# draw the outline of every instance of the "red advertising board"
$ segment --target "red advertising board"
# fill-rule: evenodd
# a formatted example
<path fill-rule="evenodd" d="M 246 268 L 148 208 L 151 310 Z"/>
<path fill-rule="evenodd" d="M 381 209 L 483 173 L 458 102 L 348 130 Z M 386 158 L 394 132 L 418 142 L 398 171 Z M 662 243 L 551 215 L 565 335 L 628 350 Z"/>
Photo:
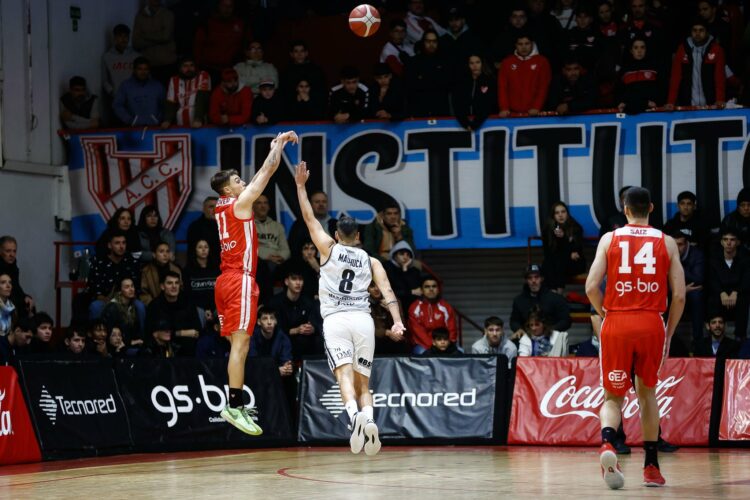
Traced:
<path fill-rule="evenodd" d="M 750 360 L 727 360 L 725 367 L 724 389 L 722 409 L 719 432 L 719 439 L 736 441 L 745 440 L 750 440 Z"/>
<path fill-rule="evenodd" d="M 518 358 L 508 440 L 509 444 L 560 445 L 598 445 L 601 441 L 598 413 L 605 397 L 600 382 L 599 358 Z M 667 360 L 661 370 L 656 392 L 660 413 L 663 438 L 677 445 L 704 446 L 708 444 L 710 416 L 715 359 L 676 358 Z M 639 408 L 635 393 L 632 389 L 626 394 L 623 406 L 624 427 L 629 445 L 642 442 L 639 418 Z"/>
<path fill-rule="evenodd" d="M 0 465 L 12 464 L 41 461 L 41 454 L 37 441 L 19 385 L 17 375 L 12 367 L 0 366 Z"/>

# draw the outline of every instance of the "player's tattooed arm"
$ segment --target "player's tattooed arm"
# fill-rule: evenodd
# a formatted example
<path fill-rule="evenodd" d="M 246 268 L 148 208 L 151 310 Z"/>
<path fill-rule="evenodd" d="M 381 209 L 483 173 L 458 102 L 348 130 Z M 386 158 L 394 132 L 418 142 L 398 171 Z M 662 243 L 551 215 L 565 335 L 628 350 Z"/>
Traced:
<path fill-rule="evenodd" d="M 236 208 L 252 210 L 252 204 L 265 189 L 270 179 L 277 169 L 281 160 L 281 154 L 284 147 L 288 142 L 294 143 L 298 142 L 297 134 L 292 130 L 287 132 L 278 134 L 271 142 L 271 149 L 261 168 L 258 170 L 242 193 L 240 194 L 236 203 Z"/>
<path fill-rule="evenodd" d="M 405 328 L 402 322 L 401 313 L 397 299 L 392 289 L 385 270 L 380 262 L 377 259 L 370 257 L 373 279 L 380 290 L 390 313 L 394 323 L 390 331 L 395 334 L 404 334 Z"/>
<path fill-rule="evenodd" d="M 303 161 L 295 167 L 295 181 L 297 189 L 298 199 L 302 216 L 310 233 L 311 238 L 320 254 L 321 263 L 327 261 L 331 250 L 335 242 L 315 217 L 313 210 L 308 197 L 305 185 L 309 176 L 309 172 L 306 166 L 306 162 Z"/>

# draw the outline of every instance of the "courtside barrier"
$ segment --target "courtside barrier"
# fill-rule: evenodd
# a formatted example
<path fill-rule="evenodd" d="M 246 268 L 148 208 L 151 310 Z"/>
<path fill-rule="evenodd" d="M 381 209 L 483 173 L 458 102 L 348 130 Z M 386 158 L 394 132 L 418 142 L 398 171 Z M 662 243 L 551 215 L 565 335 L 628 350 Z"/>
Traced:
<path fill-rule="evenodd" d="M 724 381 L 723 404 L 719 429 L 719 439 L 723 441 L 750 441 L 750 360 L 733 360 L 726 360 Z"/>
<path fill-rule="evenodd" d="M 0 465 L 24 463 L 29 462 L 37 462 L 41 460 L 41 455 L 39 447 L 20 388 L 16 372 L 12 367 L 0 366 Z"/>

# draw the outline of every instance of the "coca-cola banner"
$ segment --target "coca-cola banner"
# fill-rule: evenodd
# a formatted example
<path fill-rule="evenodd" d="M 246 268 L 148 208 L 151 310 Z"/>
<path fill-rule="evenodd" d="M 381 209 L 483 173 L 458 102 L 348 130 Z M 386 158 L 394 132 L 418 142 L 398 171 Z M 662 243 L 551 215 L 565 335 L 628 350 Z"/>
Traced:
<path fill-rule="evenodd" d="M 722 412 L 719 430 L 719 440 L 741 441 L 750 440 L 750 360 L 736 360 L 732 359 L 726 361 Z"/>
<path fill-rule="evenodd" d="M 0 365 L 0 465 L 41 461 L 40 450 L 18 382 L 17 374 L 13 368 Z"/>
<path fill-rule="evenodd" d="M 605 397 L 600 382 L 599 358 L 518 358 L 508 440 L 509 444 L 558 445 L 595 445 L 600 443 L 600 426 L 598 413 Z M 661 370 L 656 392 L 660 412 L 663 437 L 674 444 L 683 445 L 706 446 L 708 442 L 714 367 L 715 359 L 677 358 L 667 360 Z M 624 426 L 628 443 L 634 445 L 642 441 L 639 420 L 639 408 L 635 393 L 632 389 L 626 394 L 623 406 Z"/>

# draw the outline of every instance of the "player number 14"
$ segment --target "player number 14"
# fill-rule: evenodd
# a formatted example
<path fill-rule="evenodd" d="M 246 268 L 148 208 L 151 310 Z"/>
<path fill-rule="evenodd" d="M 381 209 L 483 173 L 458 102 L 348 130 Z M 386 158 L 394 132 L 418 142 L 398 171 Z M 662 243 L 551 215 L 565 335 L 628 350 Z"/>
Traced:
<path fill-rule="evenodd" d="M 643 265 L 643 273 L 648 275 L 656 273 L 656 266 L 655 268 L 656 259 L 653 254 L 653 242 L 645 242 L 633 258 L 633 263 L 636 264 Z M 629 274 L 632 272 L 632 268 L 630 264 L 630 242 L 626 241 L 619 241 L 619 247 L 621 250 L 621 262 L 617 272 L 624 274 Z"/>

